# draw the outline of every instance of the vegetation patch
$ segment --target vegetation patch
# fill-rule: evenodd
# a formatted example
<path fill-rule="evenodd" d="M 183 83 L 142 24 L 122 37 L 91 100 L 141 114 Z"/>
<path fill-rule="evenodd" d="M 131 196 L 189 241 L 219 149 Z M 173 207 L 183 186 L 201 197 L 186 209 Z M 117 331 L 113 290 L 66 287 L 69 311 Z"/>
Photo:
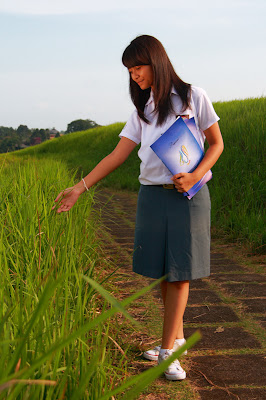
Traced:
<path fill-rule="evenodd" d="M 264 157 L 265 151 L 265 128 L 264 123 L 266 103 L 266 97 L 256 99 L 236 100 L 235 101 L 214 103 L 214 107 L 220 118 L 219 122 L 223 136 L 225 145 L 224 152 L 213 169 L 213 178 L 208 184 L 212 200 L 212 216 L 213 236 L 222 238 L 229 241 L 233 240 L 240 245 L 246 246 L 252 255 L 265 253 L 265 231 L 263 222 L 265 217 L 264 205 L 265 197 L 265 179 L 263 174 L 265 167 Z M 124 126 L 123 122 L 96 128 L 86 131 L 76 132 L 25 150 L 13 153 L 19 157 L 25 157 L 50 158 L 65 161 L 70 168 L 78 171 L 80 176 L 85 175 L 103 158 L 114 149 L 119 140 L 118 136 Z M 109 188 L 137 191 L 139 187 L 138 177 L 139 173 L 139 161 L 136 148 L 123 165 L 103 180 L 101 184 Z"/>

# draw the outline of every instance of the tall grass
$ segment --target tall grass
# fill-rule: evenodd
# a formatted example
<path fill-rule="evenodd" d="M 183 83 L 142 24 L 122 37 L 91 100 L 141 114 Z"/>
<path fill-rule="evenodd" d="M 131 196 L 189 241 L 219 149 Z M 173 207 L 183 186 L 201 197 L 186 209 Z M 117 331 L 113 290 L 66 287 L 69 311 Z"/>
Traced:
<path fill-rule="evenodd" d="M 265 188 L 266 184 L 265 175 L 265 158 L 266 150 L 265 145 L 266 141 L 265 128 L 266 98 L 239 100 L 215 104 L 216 113 L 222 118 L 219 122 L 225 143 L 225 149 L 221 157 L 213 168 L 214 177 L 210 189 L 213 201 L 212 206 L 213 223 L 219 230 L 219 234 L 222 230 L 226 235 L 240 243 L 248 244 L 253 253 L 262 253 L 265 249 L 265 231 L 264 227 L 265 215 L 264 207 L 265 201 Z"/>
<path fill-rule="evenodd" d="M 157 282 L 137 293 L 120 303 L 98 283 L 93 278 L 98 276 L 96 271 L 102 260 L 98 257 L 99 244 L 95 235 L 97 221 L 92 213 L 93 192 L 87 193 L 69 213 L 57 215 L 52 209 L 53 201 L 59 190 L 73 184 L 74 176 L 70 176 L 64 163 L 52 160 L 43 160 L 18 161 L 9 157 L 1 166 L 0 191 L 1 198 L 0 211 L 0 254 L 1 276 L 0 301 L 0 399 L 37 399 L 86 399 L 90 400 L 111 399 L 113 394 L 117 395 L 126 392 L 125 399 L 133 399 L 147 385 L 155 379 L 172 360 L 168 360 L 166 364 L 123 382 L 127 369 L 125 354 L 115 351 L 113 344 L 119 341 L 119 328 L 111 318 L 117 311 L 122 312 L 132 322 L 132 318 L 127 312 L 125 307 L 154 286 Z M 191 346 L 200 336 L 195 334 L 186 345 Z"/>
<path fill-rule="evenodd" d="M 208 185 L 211 193 L 212 201 L 212 224 L 222 236 L 248 246 L 253 253 L 260 253 L 264 252 L 265 234 L 264 224 L 265 180 L 265 125 L 266 97 L 256 99 L 237 100 L 228 102 L 219 102 L 214 104 L 217 113 L 220 117 L 220 125 L 225 145 L 225 149 L 221 157 L 213 168 L 213 178 Z M 70 168 L 78 169 L 81 174 L 85 175 L 106 155 L 114 148 L 118 141 L 118 136 L 124 124 L 118 123 L 105 127 L 97 128 L 83 132 L 75 133 L 29 149 L 14 153 L 21 157 L 34 156 L 40 158 L 47 157 L 65 160 Z M 138 190 L 139 161 L 136 149 L 123 166 L 103 180 L 103 184 L 110 187 L 119 189 Z"/>
<path fill-rule="evenodd" d="M 1 327 L 1 352 L 0 365 L 1 383 L 9 382 L 16 370 L 18 379 L 48 380 L 48 384 L 57 382 L 55 386 L 39 385 L 18 385 L 9 387 L 8 399 L 24 398 L 37 399 L 46 398 L 56 398 L 63 393 L 70 398 L 77 386 L 77 380 L 82 380 L 84 374 L 89 372 L 88 367 L 91 355 L 95 357 L 96 352 L 89 353 L 98 341 L 102 344 L 102 348 L 97 355 L 97 359 L 107 360 L 108 356 L 104 353 L 104 333 L 108 333 L 108 326 L 98 326 L 98 334 L 94 331 L 89 337 L 84 333 L 67 345 L 56 350 L 56 344 L 68 337 L 88 321 L 95 319 L 97 303 L 92 299 L 96 296 L 81 274 L 92 277 L 97 261 L 97 243 L 95 239 L 95 232 L 91 225 L 94 221 L 90 220 L 92 195 L 82 199 L 77 208 L 67 215 L 57 215 L 51 210 L 54 198 L 59 188 L 67 187 L 73 181 L 62 162 L 38 160 L 25 163 L 13 163 L 2 169 L 0 191 L 2 199 L 0 209 L 1 242 L 0 257 L 2 285 L 0 303 Z M 97 392 L 105 389 L 105 362 L 102 362 L 88 379 L 92 389 L 87 398 L 97 398 Z M 54 348 L 49 357 L 45 357 L 47 350 Z M 4 391 L 0 398 L 7 398 Z M 108 360 L 106 366 L 110 367 Z"/>

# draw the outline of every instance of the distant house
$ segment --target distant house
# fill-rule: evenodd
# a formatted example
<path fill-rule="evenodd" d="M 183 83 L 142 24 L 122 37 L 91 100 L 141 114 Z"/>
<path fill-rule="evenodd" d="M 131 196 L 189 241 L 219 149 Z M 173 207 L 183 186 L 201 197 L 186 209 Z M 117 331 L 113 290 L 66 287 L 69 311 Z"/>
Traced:
<path fill-rule="evenodd" d="M 54 128 L 52 129 L 50 129 L 49 132 L 50 135 L 55 135 L 60 132 Z"/>

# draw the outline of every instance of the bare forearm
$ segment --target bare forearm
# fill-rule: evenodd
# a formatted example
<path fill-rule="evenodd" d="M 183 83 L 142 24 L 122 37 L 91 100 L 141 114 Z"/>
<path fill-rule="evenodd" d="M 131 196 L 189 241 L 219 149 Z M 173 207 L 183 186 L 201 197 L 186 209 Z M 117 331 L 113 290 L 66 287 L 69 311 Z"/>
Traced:
<path fill-rule="evenodd" d="M 84 179 L 87 187 L 89 188 L 98 182 L 109 174 L 117 168 L 123 163 L 123 160 L 117 157 L 116 157 L 111 153 L 99 162 L 96 166 Z M 75 188 L 79 190 L 81 194 L 82 193 L 86 190 L 82 180 L 79 183 L 75 185 Z"/>
<path fill-rule="evenodd" d="M 64 191 L 60 192 L 54 202 L 60 202 L 57 209 L 57 213 L 66 212 L 70 210 L 74 205 L 77 201 L 80 195 L 86 190 L 85 185 L 89 188 L 102 179 L 114 170 L 119 166 L 127 159 L 129 155 L 136 146 L 136 143 L 124 137 L 122 137 L 113 152 L 107 156 L 84 178 L 85 184 L 81 181 L 73 187 L 65 189 Z M 54 210 L 56 206 L 54 204 L 53 208 Z"/>
<path fill-rule="evenodd" d="M 209 147 L 206 152 L 204 157 L 200 163 L 193 173 L 198 181 L 210 170 L 217 161 L 223 151 L 224 147 L 222 136 L 217 122 L 206 130 L 204 132 L 209 145 Z"/>
<path fill-rule="evenodd" d="M 193 173 L 198 181 L 199 180 L 211 169 L 216 162 L 220 156 L 223 150 L 223 144 L 221 143 L 217 143 L 219 144 L 214 144 L 209 147 L 206 152 L 203 159 L 202 160 L 198 166 L 194 171 Z"/>

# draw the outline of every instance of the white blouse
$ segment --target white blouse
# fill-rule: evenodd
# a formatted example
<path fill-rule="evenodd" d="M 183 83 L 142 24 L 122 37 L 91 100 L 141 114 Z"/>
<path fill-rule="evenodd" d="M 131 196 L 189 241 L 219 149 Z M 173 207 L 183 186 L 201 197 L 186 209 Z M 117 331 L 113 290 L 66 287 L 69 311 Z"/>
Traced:
<path fill-rule="evenodd" d="M 150 125 L 140 119 L 136 109 L 131 115 L 125 126 L 118 137 L 126 137 L 138 144 L 141 143 L 138 155 L 141 161 L 139 180 L 142 185 L 157 185 L 173 183 L 171 179 L 172 175 L 162 162 L 150 147 L 175 121 L 178 115 L 186 115 L 190 118 L 194 117 L 199 129 L 199 134 L 196 138 L 203 149 L 204 147 L 205 136 L 203 132 L 220 119 L 215 112 L 212 104 L 205 91 L 200 88 L 192 86 L 191 97 L 191 107 L 182 112 L 182 102 L 179 96 L 173 87 L 171 97 L 174 113 L 169 115 L 163 125 L 156 127 L 157 115 L 153 113 L 154 107 L 154 100 L 152 90 L 150 97 L 145 106 L 144 112 L 145 116 L 150 122 Z"/>

